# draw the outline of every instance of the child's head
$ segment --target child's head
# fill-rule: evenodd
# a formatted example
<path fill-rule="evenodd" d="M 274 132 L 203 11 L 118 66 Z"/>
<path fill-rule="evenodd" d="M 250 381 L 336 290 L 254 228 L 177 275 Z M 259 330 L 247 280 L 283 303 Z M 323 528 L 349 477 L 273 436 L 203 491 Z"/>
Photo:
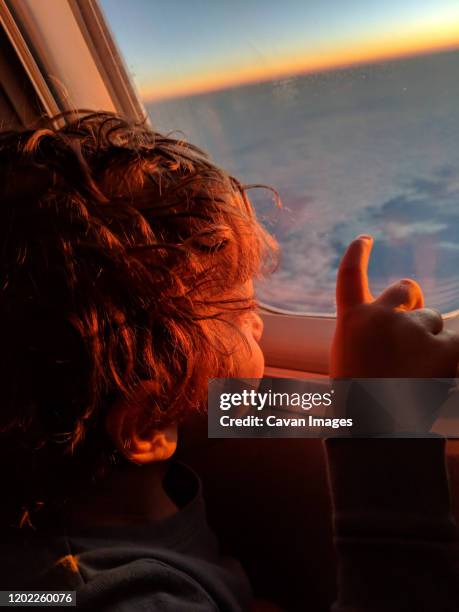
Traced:
<path fill-rule="evenodd" d="M 107 419 L 116 406 L 130 406 L 144 430 L 163 431 L 205 406 L 208 378 L 236 375 L 253 377 L 262 375 L 262 356 L 257 344 L 261 324 L 254 313 L 252 281 L 275 251 L 274 241 L 261 229 L 242 185 L 212 163 L 204 153 L 189 144 L 160 135 L 142 125 L 134 125 L 108 113 L 83 116 L 62 128 L 8 132 L 0 135 L 1 208 L 0 216 L 1 256 L 0 290 L 1 367 L 0 371 L 2 395 L 0 417 L 1 472 L 15 483 L 15 498 L 12 510 L 22 511 L 24 518 L 42 504 L 49 507 L 70 495 L 70 490 L 105 471 L 112 457 L 113 437 L 107 434 Z"/>

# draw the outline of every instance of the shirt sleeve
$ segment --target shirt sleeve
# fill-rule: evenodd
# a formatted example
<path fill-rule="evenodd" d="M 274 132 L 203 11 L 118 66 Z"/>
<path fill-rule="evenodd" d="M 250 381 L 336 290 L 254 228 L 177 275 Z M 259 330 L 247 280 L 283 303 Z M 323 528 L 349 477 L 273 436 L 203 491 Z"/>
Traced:
<path fill-rule="evenodd" d="M 333 609 L 337 612 L 410 612 L 459 611 L 459 554 L 456 525 L 451 511 L 450 494 L 445 459 L 445 440 L 438 438 L 412 439 L 337 439 L 326 440 L 329 476 L 334 512 L 334 535 L 338 558 L 338 597 Z"/>

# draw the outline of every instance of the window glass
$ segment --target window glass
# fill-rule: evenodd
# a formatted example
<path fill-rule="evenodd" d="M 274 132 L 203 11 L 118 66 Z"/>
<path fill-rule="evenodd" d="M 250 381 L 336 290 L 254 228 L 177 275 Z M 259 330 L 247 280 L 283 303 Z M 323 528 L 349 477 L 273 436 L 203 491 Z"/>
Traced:
<path fill-rule="evenodd" d="M 370 273 L 374 293 L 401 277 L 412 276 L 423 285 L 428 305 L 446 311 L 459 307 L 459 7 L 457 0 L 291 0 L 171 0 L 162 3 L 151 0 L 102 0 L 101 4 L 155 128 L 161 131 L 179 130 L 189 140 L 208 150 L 216 161 L 246 183 L 265 183 L 278 189 L 285 208 L 277 212 L 269 192 L 252 192 L 259 215 L 282 244 L 282 257 L 278 272 L 257 287 L 259 299 L 271 305 L 299 312 L 334 313 L 334 285 L 338 261 L 348 242 L 358 233 L 372 233 L 376 238 Z"/>

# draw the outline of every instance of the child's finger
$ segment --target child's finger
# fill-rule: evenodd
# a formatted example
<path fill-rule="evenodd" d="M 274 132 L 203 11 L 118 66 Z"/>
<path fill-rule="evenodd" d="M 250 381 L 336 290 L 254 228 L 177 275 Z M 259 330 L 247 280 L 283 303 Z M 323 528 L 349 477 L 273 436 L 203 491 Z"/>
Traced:
<path fill-rule="evenodd" d="M 337 306 L 338 312 L 359 304 L 370 302 L 373 298 L 369 289 L 367 272 L 369 259 L 373 243 L 373 239 L 371 236 L 361 235 L 352 242 L 347 249 L 341 261 L 338 272 L 336 294 Z"/>
<path fill-rule="evenodd" d="M 399 308 L 408 311 L 424 307 L 424 297 L 421 288 L 417 282 L 411 279 L 403 279 L 385 289 L 381 295 L 376 298 L 375 303 L 390 308 Z"/>
<path fill-rule="evenodd" d="M 439 311 L 434 309 L 423 308 L 412 311 L 409 315 L 411 319 L 416 321 L 425 329 L 431 333 L 435 335 L 439 334 L 443 330 L 444 324 L 442 316 Z"/>
<path fill-rule="evenodd" d="M 449 364 L 450 372 L 445 374 L 445 378 L 452 378 L 459 375 L 459 369 L 458 365 L 459 361 L 459 335 L 451 330 L 444 330 L 435 336 L 434 340 L 438 347 L 438 360 L 445 359 Z"/>

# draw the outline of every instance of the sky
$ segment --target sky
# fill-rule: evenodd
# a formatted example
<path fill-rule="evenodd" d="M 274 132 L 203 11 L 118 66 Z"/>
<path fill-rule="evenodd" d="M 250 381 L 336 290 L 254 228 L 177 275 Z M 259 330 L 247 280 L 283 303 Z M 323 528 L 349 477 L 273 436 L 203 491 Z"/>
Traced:
<path fill-rule="evenodd" d="M 449 48 L 459 47 L 459 0 L 161 0 L 99 0 L 125 59 L 128 68 L 144 101 L 191 95 L 238 85 L 338 67 Z"/>

